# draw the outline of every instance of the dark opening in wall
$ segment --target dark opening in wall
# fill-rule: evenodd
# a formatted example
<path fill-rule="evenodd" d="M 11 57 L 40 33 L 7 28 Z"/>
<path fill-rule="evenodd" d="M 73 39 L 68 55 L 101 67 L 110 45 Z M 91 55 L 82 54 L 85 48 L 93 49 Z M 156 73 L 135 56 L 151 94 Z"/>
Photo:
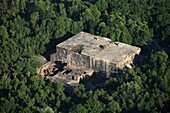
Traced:
<path fill-rule="evenodd" d="M 72 80 L 74 80 L 74 76 L 72 76 Z"/>
<path fill-rule="evenodd" d="M 97 40 L 99 38 L 95 37 L 93 38 Z"/>
<path fill-rule="evenodd" d="M 103 49 L 107 46 L 104 45 L 99 45 L 100 48 Z"/>

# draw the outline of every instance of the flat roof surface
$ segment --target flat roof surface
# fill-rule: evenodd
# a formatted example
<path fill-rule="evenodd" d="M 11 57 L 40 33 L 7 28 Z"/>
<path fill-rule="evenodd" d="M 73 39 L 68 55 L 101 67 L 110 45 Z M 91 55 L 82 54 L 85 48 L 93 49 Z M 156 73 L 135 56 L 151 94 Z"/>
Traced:
<path fill-rule="evenodd" d="M 133 45 L 126 44 L 119 42 L 110 42 L 112 41 L 108 38 L 97 36 L 84 32 L 80 32 L 80 33 L 72 37 L 61 43 L 56 46 L 59 47 L 69 50 L 71 50 L 75 47 L 81 45 L 83 45 L 83 49 L 81 53 L 81 54 L 86 55 L 92 57 L 96 59 L 103 60 L 111 62 L 119 62 L 123 60 L 126 57 L 130 56 L 132 54 L 139 54 L 141 50 L 139 47 L 131 46 Z"/>

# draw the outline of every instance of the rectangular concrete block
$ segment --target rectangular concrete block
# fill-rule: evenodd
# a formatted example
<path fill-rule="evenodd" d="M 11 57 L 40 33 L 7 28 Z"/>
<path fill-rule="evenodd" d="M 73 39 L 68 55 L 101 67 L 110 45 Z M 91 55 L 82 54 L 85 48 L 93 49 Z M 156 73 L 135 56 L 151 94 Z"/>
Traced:
<path fill-rule="evenodd" d="M 68 66 L 78 68 L 90 68 L 95 70 L 93 71 L 99 72 L 101 71 L 110 74 L 115 69 L 122 69 L 127 65 L 132 63 L 135 57 L 135 56 L 139 54 L 141 50 L 139 47 L 137 47 L 119 42 L 113 42 L 109 39 L 104 37 L 96 36 L 88 33 L 82 32 L 80 32 L 80 33 L 72 37 L 61 43 L 56 46 L 56 53 L 51 55 L 51 61 L 60 61 L 64 63 L 67 63 Z"/>

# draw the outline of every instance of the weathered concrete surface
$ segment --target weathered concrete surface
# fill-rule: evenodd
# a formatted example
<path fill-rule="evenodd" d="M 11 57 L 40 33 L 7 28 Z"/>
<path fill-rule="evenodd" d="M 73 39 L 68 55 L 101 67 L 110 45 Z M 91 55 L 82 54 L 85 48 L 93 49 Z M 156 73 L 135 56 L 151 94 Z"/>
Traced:
<path fill-rule="evenodd" d="M 91 76 L 93 75 L 94 70 L 90 69 L 82 69 L 72 68 L 71 70 L 70 68 L 68 74 L 67 71 L 69 70 L 64 70 L 62 71 L 53 76 L 47 76 L 47 79 L 56 80 L 57 80 L 63 83 L 73 86 L 78 85 L 80 82 L 80 80 Z"/>
<path fill-rule="evenodd" d="M 60 61 L 66 63 L 67 63 L 67 65 L 71 67 L 84 68 L 90 68 L 95 70 L 93 71 L 99 72 L 101 71 L 106 73 L 108 75 L 113 72 L 114 72 L 115 69 L 123 69 L 127 64 L 128 68 L 129 66 L 133 61 L 136 55 L 140 54 L 141 49 L 137 47 L 122 43 L 118 42 L 114 42 L 112 43 L 110 39 L 98 36 L 83 32 L 80 32 L 80 33 L 57 45 L 56 48 L 56 53 L 51 55 L 51 61 Z M 77 48 L 77 47 L 81 47 L 82 48 Z"/>
<path fill-rule="evenodd" d="M 44 75 L 48 75 L 49 73 L 53 71 L 54 68 L 53 67 L 54 63 L 52 62 L 48 62 L 44 64 L 39 68 L 37 69 L 37 73 L 44 77 Z"/>

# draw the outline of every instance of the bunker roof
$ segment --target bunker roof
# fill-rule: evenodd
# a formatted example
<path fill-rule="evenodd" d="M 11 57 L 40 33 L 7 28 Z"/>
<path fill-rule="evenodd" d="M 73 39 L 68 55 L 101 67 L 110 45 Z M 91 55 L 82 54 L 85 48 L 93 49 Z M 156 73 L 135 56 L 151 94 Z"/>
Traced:
<path fill-rule="evenodd" d="M 89 56 L 96 59 L 103 60 L 110 62 L 116 63 L 117 62 L 121 62 L 124 58 L 128 57 L 133 54 L 139 54 L 141 50 L 139 47 L 131 46 L 133 45 L 126 44 L 119 42 L 113 42 L 108 38 L 97 36 L 84 32 L 80 32 L 80 33 L 72 37 L 61 43 L 56 46 L 59 47 L 60 47 L 70 51 L 74 49 L 74 48 L 78 46 L 82 46 L 83 48 L 80 54 L 84 55 Z"/>

